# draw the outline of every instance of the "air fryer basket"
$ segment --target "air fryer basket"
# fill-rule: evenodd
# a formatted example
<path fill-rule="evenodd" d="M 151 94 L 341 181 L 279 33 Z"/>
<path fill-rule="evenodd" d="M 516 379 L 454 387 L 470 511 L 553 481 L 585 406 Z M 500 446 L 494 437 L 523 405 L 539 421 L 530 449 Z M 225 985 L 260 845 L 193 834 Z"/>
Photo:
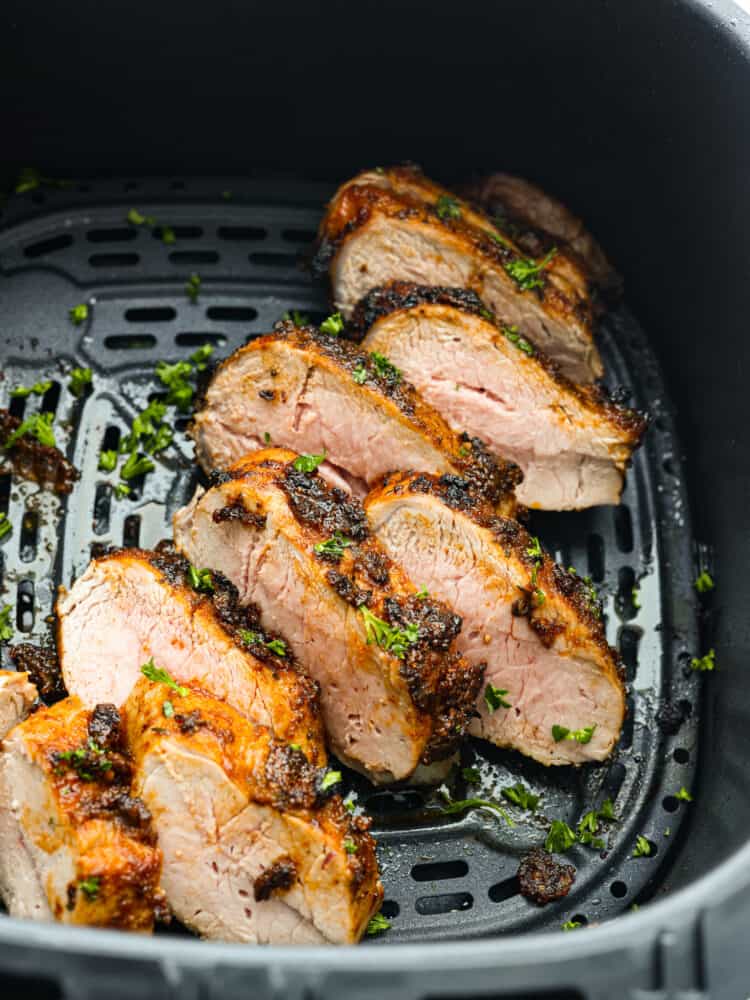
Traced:
<path fill-rule="evenodd" d="M 579 873 L 570 898 L 540 910 L 518 895 L 514 875 L 519 854 L 545 834 L 531 822 L 508 829 L 484 812 L 449 818 L 421 791 L 375 792 L 354 775 L 347 778 L 374 817 L 392 932 L 355 950 L 242 949 L 161 933 L 153 940 L 0 919 L 0 969 L 16 977 L 7 988 L 43 979 L 66 996 L 369 997 L 567 997 L 745 995 L 750 962 L 742 948 L 750 926 L 748 825 L 749 691 L 741 673 L 750 640 L 746 623 L 750 438 L 741 406 L 750 352 L 742 330 L 750 303 L 742 238 L 750 223 L 748 134 L 742 101 L 750 95 L 748 20 L 728 4 L 666 2 L 539 4 L 532 25 L 526 5 L 382 3 L 368 12 L 330 3 L 323 12 L 282 0 L 271 10 L 224 1 L 206 13 L 165 1 L 158 26 L 144 4 L 108 9 L 48 10 L 43 28 L 12 0 L 0 44 L 2 175 L 29 161 L 77 180 L 70 188 L 42 187 L 0 208 L 0 405 L 10 386 L 48 376 L 55 384 L 41 405 L 55 409 L 69 454 L 83 474 L 61 522 L 52 497 L 0 481 L 0 506 L 19 527 L 0 548 L 0 583 L 17 606 L 19 630 L 40 635 L 58 582 L 66 583 L 86 565 L 93 541 L 149 545 L 167 533 L 169 515 L 190 495 L 196 476 L 184 435 L 132 498 L 117 501 L 95 465 L 104 440 L 110 447 L 155 386 L 150 375 L 157 360 L 182 358 L 208 339 L 225 354 L 293 308 L 318 317 L 326 311 L 325 295 L 297 265 L 333 183 L 365 164 L 412 157 L 449 182 L 476 169 L 510 168 L 544 183 L 585 215 L 626 276 L 629 307 L 610 316 L 600 337 L 609 377 L 654 419 L 628 478 L 623 508 L 534 517 L 533 528 L 560 560 L 592 575 L 605 596 L 608 632 L 626 660 L 631 694 L 623 742 L 613 762 L 577 773 L 552 771 L 473 742 L 463 761 L 478 764 L 488 798 L 519 777 L 543 796 L 542 813 L 571 822 L 609 795 L 621 820 L 610 829 L 605 857 L 580 846 L 570 856 Z M 78 402 L 67 393 L 64 369 L 75 362 L 94 368 L 95 393 Z M 175 228 L 174 246 L 124 222 L 132 206 Z M 702 695 L 688 659 L 715 645 L 719 669 Z M 691 582 L 704 566 L 718 577 L 717 598 L 700 609 Z M 684 719 L 676 734 L 658 726 L 656 711 L 667 701 Z M 80 329 L 68 323 L 67 310 L 81 300 L 92 302 L 90 322 Z M 563 935 L 517 934 L 556 928 L 572 917 L 590 928 Z M 198 304 L 188 301 L 183 284 L 193 270 L 204 280 Z M 631 857 L 638 833 L 656 847 L 652 858 Z M 68 67 L 71 47 L 87 54 L 87 66 Z M 696 793 L 690 806 L 673 798 L 682 784 Z"/>

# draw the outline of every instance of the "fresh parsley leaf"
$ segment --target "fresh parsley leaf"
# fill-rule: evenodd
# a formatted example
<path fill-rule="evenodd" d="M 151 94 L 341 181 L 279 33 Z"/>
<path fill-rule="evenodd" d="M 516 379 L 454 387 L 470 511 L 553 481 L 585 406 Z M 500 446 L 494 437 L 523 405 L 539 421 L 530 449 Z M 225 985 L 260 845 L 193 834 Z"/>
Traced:
<path fill-rule="evenodd" d="M 37 439 L 42 446 L 56 447 L 56 442 L 52 426 L 54 419 L 54 413 L 38 413 L 27 418 L 19 425 L 2 446 L 5 450 L 10 448 L 25 434 L 29 434 Z"/>
<path fill-rule="evenodd" d="M 712 647 L 703 657 L 693 658 L 691 660 L 691 669 L 704 672 L 709 671 L 713 671 L 716 669 L 715 656 L 715 651 Z"/>
<path fill-rule="evenodd" d="M 270 433 L 266 431 L 265 433 L 264 431 L 264 442 L 267 446 L 271 444 L 271 437 Z"/>
<path fill-rule="evenodd" d="M 121 468 L 120 475 L 123 480 L 129 480 L 147 474 L 155 469 L 155 463 L 145 456 L 139 455 L 136 450 L 132 451 L 127 460 Z"/>
<path fill-rule="evenodd" d="M 296 471 L 306 473 L 312 473 L 325 461 L 326 456 L 325 452 L 319 455 L 313 454 L 301 454 L 293 461 L 293 466 Z"/>
<path fill-rule="evenodd" d="M 544 280 L 543 273 L 557 252 L 557 248 L 553 247 L 539 263 L 523 257 L 515 257 L 503 266 L 506 271 L 522 291 L 526 291 L 544 287 Z"/>
<path fill-rule="evenodd" d="M 320 325 L 320 332 L 334 336 L 337 336 L 343 332 L 345 326 L 343 318 L 340 312 L 335 312 L 326 318 Z"/>
<path fill-rule="evenodd" d="M 404 659 L 408 647 L 415 644 L 419 637 L 418 624 L 409 624 L 403 629 L 392 625 L 374 615 L 366 606 L 361 606 L 359 610 L 364 620 L 367 645 L 374 643 L 399 659 Z"/>
<path fill-rule="evenodd" d="M 346 548 L 351 547 L 354 543 L 337 530 L 332 537 L 323 542 L 318 543 L 313 547 L 316 554 L 325 556 L 331 558 L 338 559 L 342 557 Z"/>
<path fill-rule="evenodd" d="M 713 590 L 715 586 L 714 580 L 707 571 L 703 570 L 698 576 L 694 582 L 694 586 L 697 592 L 702 594 Z"/>
<path fill-rule="evenodd" d="M 387 357 L 377 352 L 371 352 L 369 356 L 372 363 L 378 376 L 397 382 L 401 381 L 403 374 Z"/>
<path fill-rule="evenodd" d="M 286 643 L 280 639 L 273 639 L 265 643 L 266 647 L 277 656 L 283 657 L 287 655 L 287 650 Z"/>
<path fill-rule="evenodd" d="M 545 849 L 550 853 L 565 853 L 576 843 L 576 835 L 567 823 L 561 820 L 553 820 L 545 842 Z"/>
<path fill-rule="evenodd" d="M 518 331 L 518 327 L 514 325 L 509 327 L 502 326 L 501 329 L 505 337 L 521 351 L 530 357 L 534 356 L 535 352 L 534 348 L 530 342 L 522 335 Z"/>
<path fill-rule="evenodd" d="M 193 396 L 193 388 L 187 381 L 193 370 L 192 364 L 188 361 L 181 361 L 171 364 L 162 361 L 157 364 L 155 371 L 156 376 L 167 388 L 166 404 L 175 405 L 180 412 L 188 412 Z"/>
<path fill-rule="evenodd" d="M 641 609 L 640 598 L 640 588 L 636 585 L 632 587 L 631 594 L 631 602 L 634 609 L 637 610 Z"/>
<path fill-rule="evenodd" d="M 297 752 L 301 752 L 302 749 L 300 744 L 294 743 L 289 743 L 288 745 L 289 749 L 290 749 Z"/>
<path fill-rule="evenodd" d="M 478 768 L 472 767 L 464 767 L 461 771 L 462 778 L 468 783 L 476 784 L 480 782 L 481 776 Z"/>
<path fill-rule="evenodd" d="M 325 791 L 337 784 L 341 783 L 342 779 L 342 775 L 340 771 L 328 770 L 322 780 L 320 786 L 321 791 Z"/>
<path fill-rule="evenodd" d="M 384 932 L 391 928 L 392 925 L 390 921 L 380 913 L 373 916 L 369 921 L 365 932 L 367 936 L 374 936 Z"/>
<path fill-rule="evenodd" d="M 286 312 L 282 316 L 282 320 L 287 321 L 291 321 L 296 326 L 304 326 L 309 325 L 310 319 L 308 315 L 296 310 L 291 310 Z"/>
<path fill-rule="evenodd" d="M 211 343 L 205 343 L 190 355 L 190 361 L 194 364 L 197 371 L 203 371 L 206 369 L 208 360 L 212 356 L 214 348 Z"/>
<path fill-rule="evenodd" d="M 581 922 L 573 920 L 568 920 L 560 926 L 563 931 L 571 931 L 579 929 L 583 926 Z"/>
<path fill-rule="evenodd" d="M 263 646 L 278 656 L 283 657 L 287 655 L 287 649 L 286 644 L 282 639 L 265 640 L 261 634 L 257 632 L 246 630 L 239 630 L 239 636 L 242 642 L 248 646 L 258 645 Z"/>
<path fill-rule="evenodd" d="M 345 850 L 347 854 L 354 854 L 358 852 L 358 847 L 356 843 L 350 838 L 344 838 L 343 845 Z"/>
<path fill-rule="evenodd" d="M 173 431 L 168 425 L 162 424 L 156 430 L 154 434 L 145 441 L 144 446 L 149 453 L 155 454 L 165 449 L 173 441 Z"/>
<path fill-rule="evenodd" d="M 522 809 L 534 812 L 540 800 L 540 797 L 531 793 L 521 782 L 516 784 L 502 789 L 501 794 L 510 802 Z"/>
<path fill-rule="evenodd" d="M 164 684 L 177 693 L 181 697 L 188 695 L 188 689 L 178 684 L 167 671 L 156 666 L 152 656 L 149 661 L 141 666 L 140 671 L 150 682 Z"/>
<path fill-rule="evenodd" d="M 38 396 L 42 396 L 52 387 L 52 380 L 37 381 L 33 386 L 29 387 L 20 386 L 15 388 L 11 391 L 10 396 L 14 398 L 26 398 L 33 393 Z"/>
<path fill-rule="evenodd" d="M 176 242 L 176 236 L 173 228 L 168 226 L 163 226 L 161 229 L 161 238 L 163 243 L 170 246 Z"/>
<path fill-rule="evenodd" d="M 651 856 L 652 850 L 650 842 L 643 836 L 639 835 L 636 841 L 636 845 L 632 857 L 646 857 Z"/>
<path fill-rule="evenodd" d="M 199 569 L 190 563 L 187 573 L 189 582 L 193 589 L 202 593 L 213 593 L 215 589 L 210 569 Z"/>
<path fill-rule="evenodd" d="M 599 818 L 597 810 L 593 810 L 586 813 L 579 821 L 577 829 L 577 838 L 580 843 L 588 845 L 598 850 L 603 850 L 605 847 L 604 839 L 594 836 L 599 830 Z"/>
<path fill-rule="evenodd" d="M 598 811 L 599 818 L 609 821 L 616 821 L 616 817 L 614 813 L 614 808 L 611 799 L 608 798 L 603 801 L 601 806 Z"/>
<path fill-rule="evenodd" d="M 0 540 L 12 532 L 12 526 L 6 514 L 0 512 Z"/>
<path fill-rule="evenodd" d="M 14 630 L 11 621 L 12 605 L 4 605 L 0 611 L 0 642 L 8 642 L 13 638 Z"/>
<path fill-rule="evenodd" d="M 191 273 L 185 286 L 185 293 L 191 303 L 196 304 L 199 296 L 201 284 L 201 277 L 196 273 Z"/>
<path fill-rule="evenodd" d="M 89 368 L 82 368 L 78 367 L 71 370 L 68 386 L 69 391 L 77 398 L 81 396 L 87 386 L 91 385 L 93 380 L 92 375 L 92 370 Z"/>
<path fill-rule="evenodd" d="M 173 703 L 169 700 L 164 700 L 162 707 L 162 712 L 165 718 L 172 718 L 174 714 L 174 710 Z"/>
<path fill-rule="evenodd" d="M 461 218 L 461 210 L 459 202 L 455 199 L 447 195 L 443 195 L 436 201 L 436 211 L 440 219 L 444 220 L 451 219 L 457 219 Z"/>
<path fill-rule="evenodd" d="M 69 318 L 72 323 L 77 326 L 82 325 L 88 319 L 89 313 L 89 308 L 87 304 L 81 303 L 69 309 Z"/>
<path fill-rule="evenodd" d="M 94 902 L 98 897 L 100 888 L 101 878 L 96 876 L 92 876 L 78 883 L 78 888 L 82 891 L 89 901 Z"/>
<path fill-rule="evenodd" d="M 114 489 L 114 494 L 117 499 L 122 499 L 130 495 L 132 489 L 127 484 L 123 483 L 118 483 Z"/>
<path fill-rule="evenodd" d="M 422 586 L 415 596 L 418 599 L 423 600 L 429 598 L 429 592 L 425 586 Z"/>
<path fill-rule="evenodd" d="M 512 244 L 502 235 L 498 232 L 488 232 L 487 235 L 496 242 L 508 249 L 513 249 Z"/>
<path fill-rule="evenodd" d="M 501 689 L 488 682 L 484 692 L 484 700 L 489 712 L 492 713 L 501 707 L 506 708 L 510 708 L 511 704 L 505 700 L 504 696 L 509 692 L 505 689 Z"/>
<path fill-rule="evenodd" d="M 147 222 L 147 218 L 134 208 L 131 208 L 128 212 L 126 218 L 129 223 L 139 226 L 144 224 Z"/>
<path fill-rule="evenodd" d="M 537 563 L 543 560 L 543 551 L 538 537 L 532 536 L 529 546 L 526 549 L 526 554 Z"/>
<path fill-rule="evenodd" d="M 343 801 L 344 808 L 350 813 L 353 814 L 356 809 L 356 805 L 353 799 L 349 798 Z"/>
<path fill-rule="evenodd" d="M 676 799 L 687 802 L 692 802 L 693 798 L 690 792 L 683 786 L 682 786 L 676 794 Z"/>
<path fill-rule="evenodd" d="M 593 724 L 592 726 L 584 727 L 577 730 L 570 730 L 569 728 L 559 725 L 552 725 L 552 735 L 555 742 L 560 742 L 565 739 L 576 741 L 581 744 L 586 744 L 590 742 L 597 725 Z"/>
<path fill-rule="evenodd" d="M 113 471 L 116 467 L 118 459 L 118 454 L 116 450 L 104 450 L 100 453 L 98 467 L 101 471 L 108 472 Z"/>
<path fill-rule="evenodd" d="M 359 363 L 352 372 L 352 377 L 355 382 L 360 385 L 364 384 L 369 376 L 366 367 L 361 363 Z"/>
<path fill-rule="evenodd" d="M 442 812 L 448 814 L 454 814 L 464 812 L 470 809 L 487 809 L 495 812 L 503 818 L 507 825 L 511 827 L 515 826 L 514 822 L 503 808 L 496 803 L 491 801 L 478 798 L 470 798 L 462 800 L 451 800 L 450 796 L 444 789 L 442 792 L 443 797 L 446 801 L 446 805 L 442 807 Z"/>

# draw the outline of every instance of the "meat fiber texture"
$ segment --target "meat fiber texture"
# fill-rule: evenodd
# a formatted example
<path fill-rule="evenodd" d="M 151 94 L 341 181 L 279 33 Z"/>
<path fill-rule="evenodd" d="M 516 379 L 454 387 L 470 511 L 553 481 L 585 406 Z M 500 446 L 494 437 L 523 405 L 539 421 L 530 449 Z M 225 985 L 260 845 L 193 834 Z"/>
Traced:
<path fill-rule="evenodd" d="M 399 282 L 371 291 L 359 304 L 353 316 L 352 336 L 363 337 L 362 348 L 387 355 L 452 427 L 483 438 L 492 453 L 518 464 L 524 477 L 516 489 L 517 501 L 530 508 L 569 510 L 619 502 L 625 470 L 645 428 L 645 419 L 638 413 L 614 402 L 599 388 L 573 385 L 553 364 L 531 345 L 523 330 L 508 325 L 488 311 L 474 294 L 461 289 L 434 288 Z"/>
<path fill-rule="evenodd" d="M 411 778 L 418 766 L 448 757 L 468 724 L 481 680 L 481 665 L 469 667 L 455 651 L 454 639 L 461 622 L 445 605 L 417 596 L 417 589 L 369 536 L 360 503 L 329 487 L 319 475 L 295 469 L 296 454 L 279 448 L 256 453 L 236 465 L 207 492 L 198 491 L 190 504 L 174 516 L 175 544 L 192 562 L 219 570 L 238 587 L 240 603 L 257 604 L 265 627 L 282 631 L 299 662 L 320 684 L 323 714 L 332 751 L 378 783 Z M 387 637 L 401 636 L 401 647 L 391 646 Z"/>
<path fill-rule="evenodd" d="M 217 697 L 227 701 L 253 721 L 269 726 L 278 736 L 302 746 L 312 761 L 326 762 L 316 685 L 298 671 L 291 656 L 275 656 L 265 643 L 256 644 L 253 652 L 242 639 L 243 632 L 257 626 L 246 621 L 219 580 L 214 580 L 215 594 L 201 594 L 188 584 L 189 563 L 175 555 L 130 549 L 118 551 L 94 560 L 67 593 L 62 593 L 57 604 L 59 657 L 67 689 L 90 707 L 102 701 L 121 705 L 141 675 L 141 667 L 151 659 L 180 683 L 196 683 Z"/>
<path fill-rule="evenodd" d="M 573 381 L 590 383 L 604 373 L 593 335 L 593 310 L 586 276 L 574 259 L 556 247 L 542 259 L 529 258 L 501 225 L 411 167 L 364 172 L 342 186 L 334 196 L 320 226 L 316 270 L 329 273 L 335 307 L 348 318 L 359 300 L 371 289 L 395 280 L 469 289 L 477 293 L 492 311 L 526 331 L 535 346 L 550 356 Z"/>
<path fill-rule="evenodd" d="M 554 564 L 537 543 L 517 522 L 496 516 L 456 483 L 434 477 L 395 475 L 364 501 L 372 530 L 387 551 L 398 558 L 408 573 L 424 582 L 427 589 L 451 605 L 464 621 L 456 644 L 469 663 L 486 662 L 485 688 L 477 703 L 478 718 L 471 725 L 471 733 L 503 747 L 512 748 L 547 765 L 579 764 L 608 757 L 619 736 L 625 713 L 624 687 L 617 653 L 606 643 L 600 607 L 588 583 Z"/>
<path fill-rule="evenodd" d="M 136 761 L 136 787 L 152 813 L 164 858 L 162 884 L 172 911 L 185 925 L 208 938 L 252 944 L 285 944 L 352 943 L 358 941 L 382 900 L 373 838 L 368 834 L 369 820 L 349 814 L 338 796 L 320 790 L 320 775 L 298 747 L 277 741 L 266 728 L 254 724 L 227 705 L 192 689 L 176 696 L 168 688 L 141 679 L 124 705 L 129 741 Z M 165 698 L 173 708 L 165 715 Z"/>
<path fill-rule="evenodd" d="M 4 739 L 15 726 L 27 717 L 31 708 L 38 697 L 37 689 L 29 680 L 27 673 L 23 672 L 0 670 L 0 740 Z"/>

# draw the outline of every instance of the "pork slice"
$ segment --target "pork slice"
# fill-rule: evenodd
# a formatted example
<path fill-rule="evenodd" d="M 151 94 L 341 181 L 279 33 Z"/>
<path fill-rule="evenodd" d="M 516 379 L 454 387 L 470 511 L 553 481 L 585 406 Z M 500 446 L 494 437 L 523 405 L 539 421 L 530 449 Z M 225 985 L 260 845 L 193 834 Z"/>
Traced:
<path fill-rule="evenodd" d="M 349 815 L 337 794 L 327 798 L 319 791 L 320 774 L 299 748 L 275 740 L 268 729 L 252 723 L 228 705 L 195 690 L 176 696 L 162 685 L 142 679 L 133 690 L 124 708 L 129 740 L 136 762 L 136 787 L 152 813 L 164 858 L 162 884 L 171 908 L 180 921 L 205 937 L 246 943 L 277 944 L 356 943 L 382 899 L 374 842 L 368 831 L 369 821 Z M 165 696 L 170 696 L 170 711 L 165 715 Z"/>
<path fill-rule="evenodd" d="M 217 569 L 238 587 L 240 603 L 258 606 L 264 626 L 282 631 L 299 663 L 320 683 L 323 717 L 333 752 L 378 783 L 410 778 L 419 764 L 448 757 L 469 721 L 481 679 L 481 667 L 468 665 L 456 654 L 452 643 L 461 621 L 439 603 L 414 597 L 417 590 L 368 534 L 361 504 L 330 488 L 319 475 L 296 470 L 294 452 L 275 449 L 256 453 L 234 466 L 224 481 L 196 497 L 174 517 L 175 544 L 192 562 Z M 388 648 L 387 640 L 373 641 L 380 625 L 386 634 L 401 639 L 401 649 Z"/>
<path fill-rule="evenodd" d="M 97 723 L 106 718 L 111 725 L 118 716 L 113 706 L 101 706 L 91 712 L 74 696 L 40 710 L 16 726 L 4 740 L 0 764 L 0 892 L 11 916 L 146 931 L 152 930 L 155 912 L 164 910 L 159 884 L 161 857 L 144 803 L 131 795 L 130 764 L 117 740 L 97 742 Z"/>
<path fill-rule="evenodd" d="M 336 308 L 349 318 L 358 301 L 371 289 L 394 280 L 471 289 L 508 322 L 523 327 L 537 348 L 547 353 L 573 381 L 592 382 L 604 372 L 593 337 L 593 319 L 586 278 L 569 258 L 555 248 L 542 261 L 527 258 L 509 235 L 501 231 L 488 217 L 421 175 L 401 168 L 361 175 L 344 185 L 332 199 L 320 228 L 316 270 L 329 271 Z M 538 267 L 537 272 L 522 274 L 518 268 Z"/>
<path fill-rule="evenodd" d="M 37 688 L 29 681 L 28 674 L 23 672 L 0 670 L 0 740 L 4 739 L 7 734 L 19 723 L 27 717 L 32 706 L 38 698 Z"/>
<path fill-rule="evenodd" d="M 523 330 L 497 320 L 474 294 L 461 289 L 433 288 L 400 282 L 373 290 L 357 305 L 349 332 L 367 349 L 388 355 L 425 398 L 454 427 L 482 437 L 490 449 L 520 466 L 524 478 L 516 489 L 517 500 L 526 507 L 561 510 L 619 503 L 627 464 L 645 429 L 645 419 L 634 411 L 614 403 L 598 387 L 574 385 L 542 354 L 532 347 Z"/>
<path fill-rule="evenodd" d="M 547 765 L 574 764 L 607 758 L 618 739 L 624 716 L 624 691 L 617 654 L 606 642 L 600 607 L 588 583 L 555 565 L 519 523 L 496 516 L 457 481 L 425 476 L 393 476 L 364 502 L 373 531 L 389 554 L 397 555 L 405 570 L 463 616 L 464 625 L 456 644 L 470 664 L 486 660 L 485 688 L 476 705 L 480 716 L 472 723 L 471 732 L 500 746 L 511 747 Z M 492 687 L 503 693 L 494 698 Z"/>
<path fill-rule="evenodd" d="M 277 655 L 264 643 L 249 650 L 239 637 L 244 629 L 260 630 L 255 614 L 238 608 L 235 589 L 217 576 L 212 578 L 213 594 L 198 593 L 188 582 L 190 565 L 175 553 L 126 549 L 95 559 L 67 593 L 62 593 L 57 604 L 59 657 L 67 689 L 89 706 L 105 701 L 121 706 L 141 674 L 141 667 L 151 659 L 180 683 L 196 683 L 219 698 L 226 700 L 252 720 L 271 727 L 278 736 L 302 745 L 312 760 L 324 763 L 325 754 L 316 685 L 300 671 L 291 655 Z"/>
<path fill-rule="evenodd" d="M 478 488 L 492 494 L 506 513 L 514 509 L 513 489 L 520 476 L 515 466 L 491 458 L 479 440 L 453 432 L 438 413 L 422 401 L 414 389 L 385 359 L 374 358 L 348 342 L 285 322 L 271 335 L 259 338 L 234 353 L 219 366 L 198 407 L 192 428 L 198 459 L 206 470 L 225 469 L 247 454 L 272 444 L 304 453 L 327 456 L 320 472 L 334 485 L 361 497 L 378 478 L 395 468 L 457 473 L 472 478 Z"/>

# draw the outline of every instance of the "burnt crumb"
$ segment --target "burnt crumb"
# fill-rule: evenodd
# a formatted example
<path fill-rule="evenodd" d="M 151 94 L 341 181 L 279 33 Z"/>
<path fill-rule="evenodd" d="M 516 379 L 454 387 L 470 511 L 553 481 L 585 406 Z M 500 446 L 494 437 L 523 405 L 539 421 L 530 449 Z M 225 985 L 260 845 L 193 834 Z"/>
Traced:
<path fill-rule="evenodd" d="M 132 777 L 132 762 L 126 755 L 116 750 L 104 750 L 88 737 L 82 745 L 67 751 L 53 751 L 49 756 L 49 761 L 56 776 L 60 777 L 72 770 L 82 782 L 110 785 L 129 785 Z"/>
<path fill-rule="evenodd" d="M 357 550 L 354 563 L 355 570 L 365 575 L 376 584 L 380 586 L 387 586 L 390 581 L 390 560 L 382 551 L 366 548 Z"/>
<path fill-rule="evenodd" d="M 523 856 L 517 874 L 521 894 L 541 906 L 551 901 L 565 897 L 574 883 L 576 870 L 572 865 L 561 864 L 555 861 L 549 853 L 541 848 L 534 848 Z"/>
<path fill-rule="evenodd" d="M 205 727 L 207 724 L 197 709 L 185 714 L 175 714 L 174 719 L 183 734 L 190 734 L 195 732 L 198 728 Z"/>
<path fill-rule="evenodd" d="M 212 519 L 214 523 L 221 523 L 233 521 L 238 521 L 244 524 L 260 529 L 266 526 L 266 516 L 247 510 L 241 496 L 237 496 L 227 505 L 213 512 Z"/>
<path fill-rule="evenodd" d="M 70 882 L 67 887 L 67 900 L 66 907 L 68 911 L 73 911 L 76 905 L 77 891 L 77 887 L 74 882 Z"/>
<path fill-rule="evenodd" d="M 265 777 L 273 804 L 282 809 L 293 808 L 313 808 L 318 800 L 318 788 L 324 772 L 320 772 L 308 762 L 304 754 L 286 744 L 275 742 L 270 749 L 265 766 Z"/>
<path fill-rule="evenodd" d="M 29 434 L 23 434 L 8 450 L 2 450 L 2 446 L 21 425 L 22 421 L 13 415 L 6 409 L 0 409 L 0 472 L 5 471 L 3 466 L 6 462 L 17 476 L 33 481 L 60 494 L 70 494 L 80 475 L 78 471 L 58 448 L 41 444 L 36 438 Z"/>
<path fill-rule="evenodd" d="M 121 745 L 121 721 L 119 712 L 114 704 L 97 704 L 93 710 L 89 719 L 88 730 L 89 738 L 95 742 L 101 749 L 118 749 Z"/>
<path fill-rule="evenodd" d="M 341 490 L 333 489 L 316 473 L 303 473 L 294 469 L 292 462 L 284 470 L 283 477 L 279 480 L 279 484 L 286 494 L 297 518 L 303 523 L 314 527 L 330 535 L 338 531 L 348 538 L 357 541 L 363 541 L 368 535 L 366 516 L 361 503 L 349 497 Z"/>
<path fill-rule="evenodd" d="M 455 510 L 472 513 L 483 511 L 485 499 L 481 494 L 476 492 L 468 479 L 454 474 L 446 474 L 436 477 L 423 474 L 412 479 L 409 484 L 409 491 L 416 493 L 425 493 L 437 495 L 446 505 Z"/>
<path fill-rule="evenodd" d="M 57 652 L 53 642 L 49 640 L 46 644 L 37 647 L 29 643 L 23 643 L 10 647 L 9 656 L 18 670 L 27 672 L 32 683 L 36 686 L 43 703 L 50 705 L 67 696 Z"/>
<path fill-rule="evenodd" d="M 675 735 L 679 730 L 684 722 L 690 717 L 691 711 L 690 703 L 685 700 L 681 700 L 677 702 L 666 701 L 661 705 L 656 714 L 656 722 L 663 733 L 670 735 Z"/>
<path fill-rule="evenodd" d="M 268 900 L 272 894 L 286 891 L 294 884 L 297 873 L 296 866 L 290 857 L 286 857 L 278 860 L 270 867 L 257 876 L 254 882 L 254 897 L 257 902 Z"/>
<path fill-rule="evenodd" d="M 142 799 L 130 795 L 126 789 L 113 787 L 104 791 L 99 798 L 98 802 L 103 812 L 114 814 L 121 823 L 126 826 L 130 835 L 135 837 L 144 843 L 155 845 L 157 840 L 156 833 L 152 825 L 152 815 Z"/>
<path fill-rule="evenodd" d="M 334 570 L 330 570 L 326 574 L 328 581 L 340 597 L 356 608 L 369 604 L 372 596 L 372 591 L 359 589 L 351 578 Z"/>
<path fill-rule="evenodd" d="M 266 401 L 271 401 L 275 398 L 275 394 L 274 390 L 265 389 L 258 391 L 258 397 Z"/>

